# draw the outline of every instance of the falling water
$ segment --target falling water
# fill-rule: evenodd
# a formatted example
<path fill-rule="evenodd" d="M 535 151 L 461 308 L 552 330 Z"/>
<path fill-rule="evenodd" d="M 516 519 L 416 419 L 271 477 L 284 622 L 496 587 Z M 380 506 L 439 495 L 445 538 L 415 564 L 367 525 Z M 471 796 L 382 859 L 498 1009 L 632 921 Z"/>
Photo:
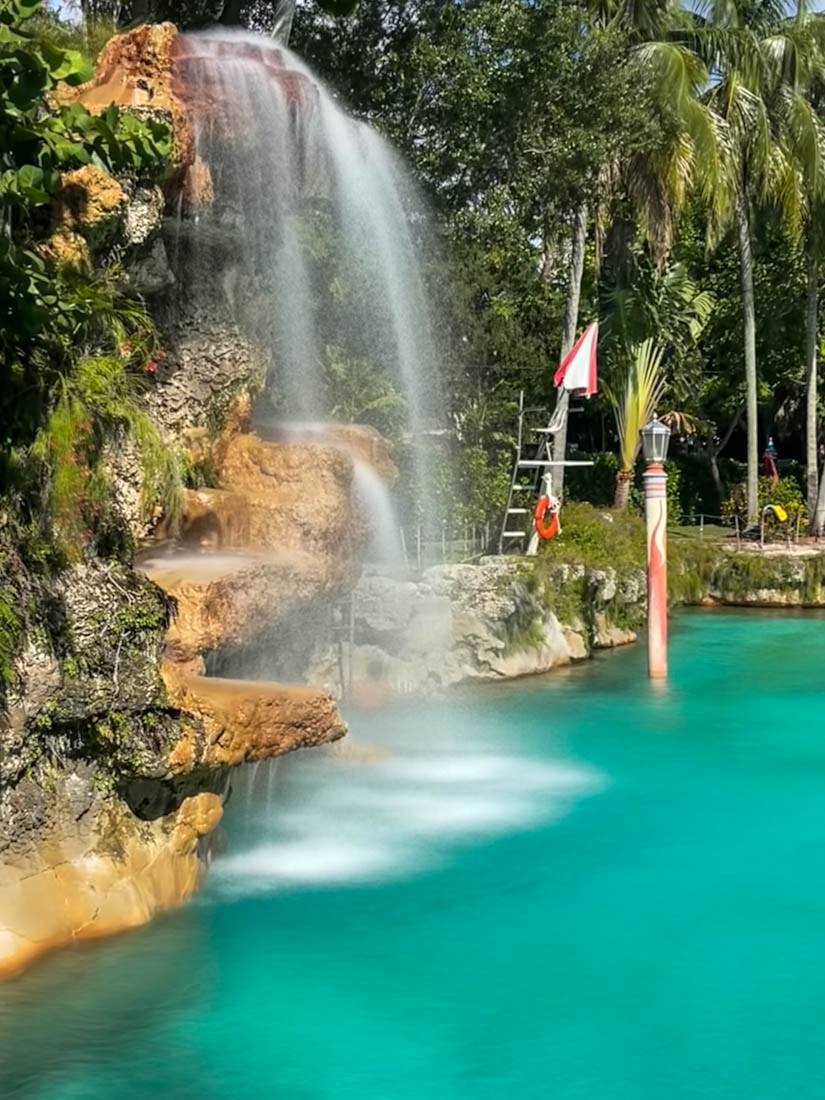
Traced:
<path fill-rule="evenodd" d="M 367 560 L 382 568 L 382 572 L 393 571 L 403 566 L 404 560 L 399 534 L 398 521 L 387 486 L 371 465 L 353 456 L 354 466 L 354 490 L 359 502 L 367 512 L 372 530 L 372 535 L 367 554 Z"/>
<path fill-rule="evenodd" d="M 209 306 L 216 300 L 269 356 L 268 397 L 278 416 L 289 420 L 359 419 L 366 411 L 358 395 L 378 378 L 389 378 L 403 400 L 413 452 L 412 464 L 420 497 L 428 483 L 422 435 L 433 420 L 435 365 L 430 306 L 423 286 L 416 243 L 426 223 L 407 177 L 393 151 L 372 130 L 343 113 L 323 84 L 289 51 L 264 38 L 239 33 L 214 31 L 186 37 L 177 68 L 195 121 L 197 176 L 209 175 L 208 200 L 192 202 L 181 223 L 190 243 L 182 261 L 195 276 L 184 274 L 185 293 Z M 333 321 L 323 300 L 328 292 L 339 308 Z"/>
<path fill-rule="evenodd" d="M 209 889 L 220 895 L 242 895 L 406 877 L 443 863 L 455 849 L 477 840 L 565 816 L 578 802 L 604 789 L 608 778 L 596 769 L 571 759 L 533 759 L 500 743 L 499 730 L 453 704 L 446 722 L 444 712 L 431 705 L 423 722 L 421 706 L 395 706 L 391 719 L 357 713 L 357 729 L 372 741 L 345 742 L 322 752 L 295 753 L 283 758 L 264 792 L 259 781 L 252 805 L 246 804 L 244 814 L 230 813 L 231 849 L 213 868 Z M 233 783 L 250 781 L 242 774 Z"/>

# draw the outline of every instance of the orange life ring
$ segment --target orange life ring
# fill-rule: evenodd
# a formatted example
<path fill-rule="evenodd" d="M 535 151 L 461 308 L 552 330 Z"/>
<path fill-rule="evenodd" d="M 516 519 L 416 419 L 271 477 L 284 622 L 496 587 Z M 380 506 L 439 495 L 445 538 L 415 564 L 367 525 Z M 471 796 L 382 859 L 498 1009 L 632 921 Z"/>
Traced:
<path fill-rule="evenodd" d="M 535 507 L 533 516 L 536 533 L 543 539 L 548 540 L 556 536 L 560 529 L 558 510 L 551 510 L 549 496 L 543 495 L 539 499 Z"/>

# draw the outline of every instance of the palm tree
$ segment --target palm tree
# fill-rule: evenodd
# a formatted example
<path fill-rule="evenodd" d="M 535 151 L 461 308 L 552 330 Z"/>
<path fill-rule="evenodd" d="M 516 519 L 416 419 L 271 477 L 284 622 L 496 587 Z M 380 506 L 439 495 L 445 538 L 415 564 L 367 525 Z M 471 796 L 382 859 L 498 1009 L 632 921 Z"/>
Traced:
<path fill-rule="evenodd" d="M 807 259 L 806 316 L 806 358 L 805 381 L 806 403 L 806 463 L 807 501 L 810 533 L 819 534 L 825 521 L 825 489 L 820 493 L 817 445 L 818 411 L 818 319 L 820 266 L 825 247 L 823 224 L 825 220 L 825 160 L 822 116 L 825 109 L 825 22 L 820 15 L 805 14 L 798 17 L 806 22 L 813 44 L 806 59 L 810 63 L 799 93 L 803 98 L 798 110 L 798 123 L 795 129 L 797 155 L 802 173 L 805 200 L 806 220 L 804 236 Z M 820 506 L 820 495 L 824 498 Z"/>
<path fill-rule="evenodd" d="M 671 32 L 686 21 L 680 0 L 589 0 L 589 9 L 594 25 L 606 30 L 616 29 L 627 35 L 632 45 L 630 63 L 636 66 L 640 91 L 651 93 L 651 110 L 667 121 L 662 144 L 656 154 L 628 156 L 622 164 L 606 166 L 602 175 L 628 196 L 658 263 L 663 263 L 670 245 L 674 218 L 686 198 L 690 187 L 696 185 L 709 201 L 716 201 L 723 162 L 716 119 L 702 102 L 700 93 L 709 78 L 700 57 L 670 38 Z M 562 359 L 572 349 L 577 333 L 586 242 L 594 203 L 583 197 L 574 214 L 571 244 L 571 255 L 561 343 Z M 554 438 L 553 455 L 562 462 L 566 452 L 566 418 Z M 559 466 L 554 473 L 554 486 L 561 495 L 565 468 Z M 570 396 L 562 390 L 557 401 L 566 403 Z"/>
<path fill-rule="evenodd" d="M 605 388 L 614 411 L 619 439 L 619 468 L 617 472 L 614 508 L 625 509 L 628 503 L 633 474 L 641 443 L 640 429 L 652 418 L 665 386 L 665 379 L 662 369 L 662 350 L 650 338 L 634 348 L 631 361 L 620 384 L 614 388 Z"/>
<path fill-rule="evenodd" d="M 806 182 L 821 178 L 822 152 L 822 127 L 801 89 L 816 57 L 821 22 L 808 14 L 806 0 L 799 0 L 796 13 L 789 17 L 783 0 L 706 0 L 695 17 L 695 25 L 683 39 L 702 61 L 712 77 L 703 98 L 715 115 L 727 152 L 731 202 L 723 201 L 713 206 L 711 228 L 718 236 L 728 220 L 734 223 L 739 255 L 743 318 L 747 444 L 747 521 L 753 525 L 758 518 L 758 390 L 752 239 L 753 208 L 762 201 L 776 204 L 790 233 L 800 233 L 806 205 Z"/>

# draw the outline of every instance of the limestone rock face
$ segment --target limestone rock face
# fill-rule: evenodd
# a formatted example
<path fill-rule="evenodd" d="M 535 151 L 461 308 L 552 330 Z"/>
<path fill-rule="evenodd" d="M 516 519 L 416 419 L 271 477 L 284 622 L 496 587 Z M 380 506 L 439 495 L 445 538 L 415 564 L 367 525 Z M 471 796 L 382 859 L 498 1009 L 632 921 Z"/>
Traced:
<path fill-rule="evenodd" d="M 221 647 L 240 644 L 251 635 L 269 626 L 303 599 L 313 598 L 324 587 L 324 573 L 315 570 L 309 555 L 259 554 L 244 553 L 185 557 L 167 563 L 160 559 L 143 560 L 141 568 L 176 601 L 177 613 L 167 632 L 167 654 L 178 663 L 192 662 Z"/>
<path fill-rule="evenodd" d="M 635 640 L 635 630 L 616 619 L 642 618 L 645 596 L 642 572 L 620 575 L 614 570 L 591 571 L 581 566 L 560 566 L 539 576 L 532 565 L 505 558 L 489 558 L 478 564 L 443 565 L 426 570 L 418 581 L 403 581 L 381 576 L 364 576 L 355 589 L 353 675 L 356 694 L 366 702 L 385 693 L 435 693 L 453 684 L 480 679 L 504 679 L 545 672 L 558 665 L 587 657 L 594 648 L 610 647 Z M 334 692 L 342 690 L 333 651 L 319 657 L 311 678 Z M 568 596 L 573 590 L 580 594 L 575 601 Z"/>
<path fill-rule="evenodd" d="M 56 218 L 58 225 L 82 233 L 92 245 L 99 246 L 112 231 L 126 211 L 128 200 L 127 195 L 120 183 L 112 175 L 91 164 L 62 175 L 61 186 L 57 201 Z"/>
<path fill-rule="evenodd" d="M 267 363 L 263 355 L 224 311 L 199 312 L 187 306 L 181 311 L 160 309 L 160 320 L 166 358 L 158 367 L 152 389 L 147 400 L 153 416 L 171 438 L 185 441 L 187 432 L 209 425 L 215 435 L 219 434 L 232 414 L 235 403 L 259 392 L 264 384 Z M 156 276 L 144 269 L 140 277 L 163 279 L 162 263 Z"/>
<path fill-rule="evenodd" d="M 393 460 L 391 444 L 374 429 L 363 425 L 351 424 L 349 425 L 329 425 L 324 430 L 324 434 L 330 441 L 339 442 L 355 457 L 360 459 L 371 467 L 387 485 L 392 485 L 398 480 L 399 471 Z"/>
<path fill-rule="evenodd" d="M 211 768 L 231 767 L 334 741 L 344 736 L 347 728 L 338 715 L 334 701 L 328 694 L 313 688 L 188 675 L 179 676 L 173 668 L 167 672 L 173 698 L 189 713 L 197 714 L 201 720 L 203 733 L 192 728 L 188 737 L 179 742 L 172 755 L 172 764 L 188 766 L 190 757 Z"/>
<path fill-rule="evenodd" d="M 360 571 L 360 556 L 369 534 L 366 520 L 353 513 L 353 465 L 350 456 L 334 447 L 299 444 L 277 444 L 266 442 L 253 435 L 239 435 L 228 441 L 221 457 L 219 471 L 220 484 L 226 489 L 242 493 L 249 502 L 253 521 L 251 545 L 276 546 L 309 553 L 324 560 L 328 578 L 326 586 L 330 590 L 352 584 Z"/>
<path fill-rule="evenodd" d="M 203 841 L 214 830 L 222 814 L 222 797 L 218 793 L 201 791 L 184 799 L 175 813 L 152 821 L 140 820 L 119 800 L 97 805 L 92 795 L 78 820 L 64 813 L 41 835 L 39 846 L 0 862 L 0 977 L 12 975 L 43 953 L 76 941 L 105 936 L 144 924 L 158 912 L 178 904 L 197 890 L 205 869 Z M 83 786 L 85 778 L 69 772 L 63 785 Z M 71 805 L 66 797 L 53 805 Z"/>
<path fill-rule="evenodd" d="M 200 883 L 210 855 L 210 837 L 219 822 L 235 765 L 338 739 L 346 732 L 331 697 L 316 689 L 198 679 L 178 669 L 160 668 L 172 604 L 153 583 L 121 563 L 92 561 L 45 581 L 12 575 L 12 594 L 27 632 L 0 732 L 0 975 L 13 973 L 42 953 L 62 945 L 135 927 L 192 894 Z M 6 581 L 15 563 L 6 561 Z"/>
<path fill-rule="evenodd" d="M 241 645 L 265 631 L 274 631 L 289 614 L 341 593 L 356 583 L 369 530 L 353 508 L 351 457 L 335 447 L 267 443 L 249 434 L 228 439 L 222 447 L 219 471 L 224 488 L 186 491 L 180 533 L 183 542 L 205 552 L 177 555 L 149 554 L 140 565 L 176 601 L 177 613 L 166 638 L 169 655 L 178 662 L 191 663 L 216 650 Z"/>

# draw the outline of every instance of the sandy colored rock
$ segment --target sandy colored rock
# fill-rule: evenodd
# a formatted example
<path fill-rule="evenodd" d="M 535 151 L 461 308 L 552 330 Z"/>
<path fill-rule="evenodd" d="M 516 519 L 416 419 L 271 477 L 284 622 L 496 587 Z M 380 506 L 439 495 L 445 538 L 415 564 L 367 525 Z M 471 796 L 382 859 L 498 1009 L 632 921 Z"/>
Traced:
<path fill-rule="evenodd" d="M 189 662 L 224 645 L 240 643 L 262 629 L 267 628 L 301 603 L 312 599 L 325 590 L 330 580 L 322 563 L 308 554 L 296 551 L 284 551 L 265 554 L 209 554 L 143 561 L 140 566 L 159 586 L 176 600 L 177 612 L 167 632 L 167 654 L 177 662 Z"/>
<path fill-rule="evenodd" d="M 55 264 L 73 267 L 79 270 L 88 270 L 90 263 L 90 253 L 87 241 L 81 234 L 65 228 L 60 228 L 48 238 L 37 245 L 35 250 L 42 259 Z"/>
<path fill-rule="evenodd" d="M 331 598 L 353 586 L 358 577 L 369 528 L 353 497 L 353 459 L 338 447 L 290 443 L 269 443 L 247 434 L 225 439 L 219 473 L 223 488 L 184 491 L 179 534 L 185 544 L 210 552 L 175 555 L 149 554 L 142 559 L 139 567 L 176 600 L 177 612 L 167 634 L 169 656 L 179 662 L 187 662 L 226 645 L 239 645 L 255 634 L 272 627 L 297 608 L 327 596 Z"/>
<path fill-rule="evenodd" d="M 327 693 L 315 688 L 206 677 L 184 676 L 176 681 L 173 673 L 169 673 L 173 696 L 181 707 L 201 718 L 206 735 L 206 744 L 200 755 L 201 762 L 209 767 L 235 766 L 338 740 L 346 734 L 346 726 L 340 718 L 334 701 Z"/>
<path fill-rule="evenodd" d="M 87 821 L 66 823 L 45 836 L 40 846 L 27 855 L 4 863 L 0 877 L 0 977 L 15 974 L 38 956 L 69 943 L 106 936 L 145 924 L 157 913 L 175 906 L 193 894 L 200 884 L 205 867 L 198 845 L 216 826 L 222 814 L 222 798 L 216 793 L 202 792 L 183 799 L 176 811 L 153 821 L 138 821 L 123 803 L 107 802 Z"/>
<path fill-rule="evenodd" d="M 61 88 L 62 99 L 80 101 L 91 113 L 100 113 L 112 104 L 141 113 L 148 113 L 167 119 L 172 127 L 174 146 L 173 161 L 177 168 L 187 168 L 194 161 L 194 140 L 186 109 L 176 86 L 175 61 L 179 46 L 179 35 L 176 27 L 169 23 L 143 25 L 109 40 L 98 57 L 93 80 L 74 89 Z"/>
<path fill-rule="evenodd" d="M 147 818 L 138 817 L 123 799 L 97 796 L 91 808 L 78 817 L 67 810 L 31 850 L 8 857 L 0 864 L 0 978 L 15 974 L 40 955 L 73 942 L 105 936 L 140 926 L 162 911 L 178 905 L 198 889 L 206 868 L 209 838 L 222 817 L 228 770 L 234 766 L 337 740 L 347 732 L 332 699 L 319 689 L 197 677 L 167 665 L 164 672 L 172 701 L 188 714 L 183 734 L 168 756 L 169 777 L 142 784 L 160 800 L 171 799 L 168 810 Z M 210 775 L 214 789 L 197 790 Z M 176 795 L 176 784 L 193 785 Z M 139 786 L 132 785 L 131 797 L 136 799 Z"/>
<path fill-rule="evenodd" d="M 351 457 L 335 447 L 310 444 L 270 443 L 250 434 L 233 437 L 225 447 L 218 473 L 221 488 L 245 494 L 254 515 L 266 521 L 254 534 L 252 545 L 300 549 L 325 559 L 330 575 L 329 587 L 339 587 L 357 577 L 359 559 L 369 535 L 366 519 L 353 510 L 353 466 Z"/>
<path fill-rule="evenodd" d="M 107 235 L 125 214 L 128 200 L 125 191 L 113 176 L 94 165 L 90 164 L 62 175 L 61 186 L 57 199 L 55 215 L 59 226 L 80 233 L 89 240 L 99 241 Z"/>
<path fill-rule="evenodd" d="M 334 442 L 339 441 L 356 457 L 371 466 L 387 485 L 394 485 L 400 476 L 398 468 L 393 459 L 393 449 L 391 443 L 373 428 L 363 425 L 352 424 L 350 425 L 331 425 L 324 429 L 324 435 Z"/>

